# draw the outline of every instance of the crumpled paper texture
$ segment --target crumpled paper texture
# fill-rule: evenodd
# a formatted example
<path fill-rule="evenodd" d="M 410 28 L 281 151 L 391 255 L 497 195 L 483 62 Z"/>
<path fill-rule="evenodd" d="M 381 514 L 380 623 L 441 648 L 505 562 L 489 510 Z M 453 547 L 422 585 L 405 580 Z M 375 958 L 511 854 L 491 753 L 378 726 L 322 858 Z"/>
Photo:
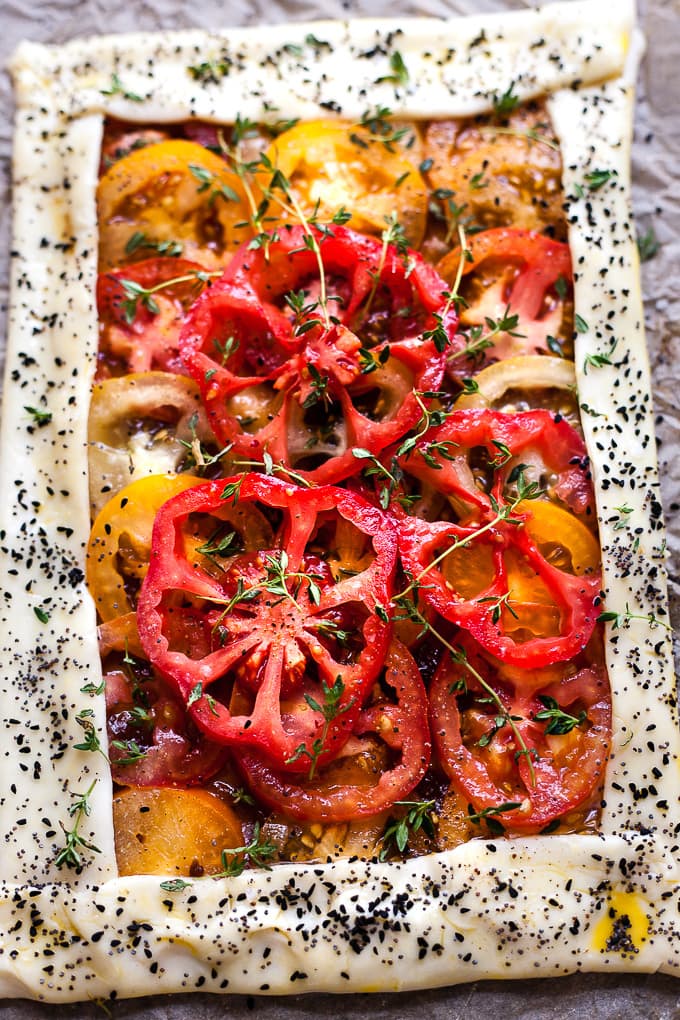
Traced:
<path fill-rule="evenodd" d="M 55 1006 L 17 1000 L 0 1003 L 0 1020 L 101 1020 L 108 1015 L 118 1020 L 212 1020 L 225 1017 L 242 1020 L 254 1015 L 263 1020 L 335 1019 L 339 1013 L 349 1020 L 398 1018 L 402 1020 L 464 1020 L 473 1015 L 480 1020 L 502 1017 L 508 1020 L 641 1020 L 680 1020 L 680 985 L 674 978 L 656 975 L 590 975 L 514 982 L 482 981 L 452 988 L 404 994 L 343 996 L 315 995 L 280 998 L 195 995 Z M 635 217 L 640 235 L 652 228 L 660 246 L 656 255 L 642 266 L 649 351 L 653 374 L 662 492 L 667 521 L 672 621 L 680 628 L 680 278 L 680 184 L 680 118 L 676 109 L 680 90 L 680 0 L 640 0 L 640 22 L 647 40 L 647 53 L 640 72 L 633 164 Z M 436 16 L 518 9 L 540 5 L 519 0 L 289 0 L 214 0 L 198 4 L 189 0 L 136 0 L 131 4 L 113 4 L 99 0 L 3 0 L 0 54 L 3 64 L 21 39 L 58 44 L 75 37 L 115 32 L 282 23 L 286 21 L 375 16 Z M 7 74 L 0 76 L 0 346 L 3 351 L 7 292 L 12 105 L 11 86 Z M 680 643 L 676 640 L 676 659 L 680 659 Z"/>

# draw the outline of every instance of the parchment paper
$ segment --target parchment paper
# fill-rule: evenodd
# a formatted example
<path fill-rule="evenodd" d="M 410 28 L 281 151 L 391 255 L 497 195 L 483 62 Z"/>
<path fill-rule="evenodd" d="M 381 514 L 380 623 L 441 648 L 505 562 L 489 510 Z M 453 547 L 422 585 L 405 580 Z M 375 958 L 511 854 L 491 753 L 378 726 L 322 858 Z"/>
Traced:
<path fill-rule="evenodd" d="M 349 1020 L 399 1018 L 403 1020 L 457 1020 L 474 1016 L 478 1020 L 583 1020 L 680 1020 L 680 985 L 675 978 L 655 975 L 575 975 L 567 978 L 511 982 L 484 981 L 447 989 L 395 995 L 324 996 L 317 995 L 280 998 L 195 995 L 55 1006 L 17 1000 L 0 1002 L 0 1020 L 101 1020 L 108 1015 L 118 1020 L 214 1020 L 225 1017 L 243 1020 L 254 1015 L 263 1020 L 290 1020 L 343 1017 Z M 647 39 L 647 54 L 640 77 L 634 151 L 634 203 L 639 235 L 652 228 L 660 244 L 657 254 L 642 266 L 650 358 L 652 364 L 662 487 L 667 522 L 672 616 L 676 629 L 676 661 L 680 656 L 677 633 L 680 622 L 680 414 L 680 122 L 680 0 L 642 0 L 639 19 Z M 59 44 L 77 36 L 134 30 L 251 25 L 328 17 L 419 15 L 443 16 L 539 6 L 522 0 L 348 0 L 209 0 L 132 0 L 124 4 L 93 0 L 3 0 L 0 10 L 0 64 L 4 64 L 20 39 Z M 4 352 L 4 320 L 6 309 L 9 236 L 9 166 L 12 125 L 11 86 L 7 74 L 0 76 L 0 343 Z"/>

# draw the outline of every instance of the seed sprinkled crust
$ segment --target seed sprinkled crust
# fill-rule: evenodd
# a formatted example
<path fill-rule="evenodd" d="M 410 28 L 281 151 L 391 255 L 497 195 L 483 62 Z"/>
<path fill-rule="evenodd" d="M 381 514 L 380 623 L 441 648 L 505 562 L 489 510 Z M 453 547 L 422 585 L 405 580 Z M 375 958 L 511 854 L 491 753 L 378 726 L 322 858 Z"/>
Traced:
<path fill-rule="evenodd" d="M 581 968 L 677 972 L 679 956 L 677 812 L 679 748 L 666 611 L 663 534 L 628 175 L 632 93 L 622 70 L 633 11 L 586 1 L 507 16 L 446 22 L 416 21 L 407 31 L 387 22 L 299 25 L 276 29 L 94 39 L 51 50 L 24 44 L 12 64 L 19 104 L 15 150 L 15 208 L 10 339 L 0 475 L 5 500 L 0 511 L 0 634 L 5 680 L 0 697 L 6 732 L 0 816 L 7 846 L 0 903 L 0 993 L 56 1001 L 189 990 L 271 993 L 428 987 L 489 977 L 558 976 Z M 102 756 L 77 749 L 88 729 L 105 732 L 93 610 L 82 579 L 88 523 L 86 419 L 96 351 L 96 227 L 93 204 L 103 115 L 152 123 L 196 117 L 219 120 L 226 107 L 257 120 L 274 103 L 276 119 L 337 113 L 358 118 L 377 103 L 411 116 L 461 117 L 545 93 L 562 153 L 566 215 L 575 268 L 577 378 L 605 558 L 603 602 L 614 712 L 614 750 L 607 772 L 600 834 L 471 842 L 445 853 L 402 862 L 342 861 L 182 883 L 116 876 L 108 766 Z M 80 864 L 58 866 L 67 836 Z"/>

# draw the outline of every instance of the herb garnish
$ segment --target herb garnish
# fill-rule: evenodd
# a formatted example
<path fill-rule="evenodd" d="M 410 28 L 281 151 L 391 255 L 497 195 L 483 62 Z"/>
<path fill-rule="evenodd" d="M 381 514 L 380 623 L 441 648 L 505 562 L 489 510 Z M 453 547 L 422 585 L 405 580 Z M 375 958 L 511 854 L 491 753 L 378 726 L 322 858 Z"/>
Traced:
<path fill-rule="evenodd" d="M 59 822 L 66 838 L 64 847 L 60 850 L 55 859 L 55 864 L 59 869 L 64 865 L 77 868 L 81 867 L 82 861 L 79 850 L 86 849 L 96 853 L 102 852 L 97 846 L 87 840 L 79 833 L 79 829 L 85 818 L 91 814 L 90 797 L 97 782 L 96 777 L 84 794 L 72 794 L 76 799 L 70 806 L 68 810 L 69 815 L 74 821 L 71 829 L 67 829 L 65 825 Z"/>
<path fill-rule="evenodd" d="M 399 852 L 404 852 L 407 847 L 410 836 L 422 830 L 431 838 L 435 836 L 434 817 L 435 800 L 426 800 L 424 801 L 395 801 L 393 807 L 403 807 L 408 809 L 402 818 L 391 823 L 385 830 L 383 837 L 383 847 L 379 853 L 379 861 L 385 861 L 390 851 L 390 844 L 394 844 Z"/>

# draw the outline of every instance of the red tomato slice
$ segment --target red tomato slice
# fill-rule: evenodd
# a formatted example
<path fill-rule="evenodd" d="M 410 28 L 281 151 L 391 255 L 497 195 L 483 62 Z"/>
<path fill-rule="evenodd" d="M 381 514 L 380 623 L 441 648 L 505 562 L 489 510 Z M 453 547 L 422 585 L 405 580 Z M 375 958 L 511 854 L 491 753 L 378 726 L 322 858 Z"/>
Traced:
<path fill-rule="evenodd" d="M 412 391 L 436 391 L 443 377 L 445 354 L 422 335 L 436 326 L 439 314 L 445 338 L 453 339 L 458 316 L 444 300 L 445 283 L 414 253 L 399 254 L 395 249 L 341 227 L 317 235 L 328 294 L 328 324 L 318 303 L 320 288 L 318 260 L 306 245 L 303 227 L 283 228 L 266 250 L 240 249 L 222 279 L 191 310 L 179 341 L 183 359 L 202 391 L 213 429 L 223 443 L 233 442 L 234 456 L 261 462 L 265 455 L 316 484 L 340 481 L 356 472 L 355 447 L 376 454 L 408 431 L 423 413 Z M 265 354 L 257 373 L 239 373 L 237 352 L 247 336 L 256 337 Z M 289 307 L 299 301 L 298 314 Z"/>
<path fill-rule="evenodd" d="M 455 788 L 465 796 L 475 812 L 491 812 L 491 817 L 510 830 L 535 832 L 587 801 L 595 792 L 602 777 L 608 756 L 611 730 L 611 697 L 603 668 L 586 668 L 540 690 L 527 693 L 500 684 L 485 661 L 478 656 L 466 656 L 478 675 L 452 660 L 447 652 L 429 689 L 434 750 Z M 546 717 L 546 703 L 562 718 L 562 725 L 552 730 L 550 719 Z M 520 805 L 496 814 L 495 809 L 510 803 Z"/>
<path fill-rule="evenodd" d="M 541 510 L 543 498 L 551 492 L 573 510 L 588 511 L 593 500 L 583 441 L 564 420 L 557 421 L 546 411 L 534 411 L 509 415 L 488 410 L 453 412 L 442 425 L 429 431 L 401 460 L 402 468 L 444 493 L 453 503 L 459 520 L 430 522 L 395 511 L 399 521 L 400 551 L 404 568 L 418 585 L 423 602 L 473 635 L 482 646 L 507 664 L 530 668 L 573 657 L 587 644 L 595 625 L 601 578 L 590 535 L 582 521 L 558 507 L 559 533 L 551 537 L 548 515 Z M 517 499 L 519 481 L 538 487 L 548 478 L 544 497 Z M 538 517 L 534 528 L 532 506 L 536 505 Z"/>
<path fill-rule="evenodd" d="M 481 327 L 482 335 L 490 333 L 490 323 L 496 323 L 507 315 L 519 317 L 514 329 L 499 332 L 491 338 L 492 347 L 481 350 L 471 358 L 476 365 L 517 355 L 549 353 L 548 337 L 553 337 L 570 354 L 573 323 L 571 258 L 568 245 L 529 230 L 506 227 L 499 227 L 470 236 L 465 243 L 471 257 L 463 258 L 459 247 L 449 253 L 438 265 L 439 272 L 449 282 L 453 282 L 462 261 L 463 284 L 460 289 L 468 304 L 461 313 L 461 327 Z M 455 352 L 449 363 L 450 370 L 456 377 L 470 372 L 469 360 Z"/>
<path fill-rule="evenodd" d="M 446 619 L 464 628 L 486 649 L 505 663 L 525 668 L 540 668 L 550 663 L 568 660 L 583 649 L 592 635 L 598 614 L 597 605 L 601 583 L 600 572 L 590 576 L 570 574 L 551 565 L 529 534 L 529 512 L 513 515 L 516 523 L 500 522 L 492 526 L 465 527 L 439 522 L 433 524 L 413 518 L 404 518 L 400 524 L 400 549 L 402 561 L 409 575 L 417 579 L 422 600 Z M 444 551 L 455 547 L 464 550 L 459 557 L 448 557 L 436 567 L 430 566 Z M 522 592 L 521 582 L 524 577 L 532 581 L 529 597 Z"/>
<path fill-rule="evenodd" d="M 489 493 L 498 501 L 503 501 L 506 488 L 517 483 L 510 481 L 522 463 L 526 481 L 535 483 L 552 499 L 577 514 L 594 518 L 594 496 L 587 452 L 583 440 L 566 420 L 541 409 L 511 414 L 485 409 L 466 409 L 450 413 L 441 425 L 431 429 L 399 460 L 402 469 L 451 499 L 463 519 L 468 515 L 493 511 Z"/>
<path fill-rule="evenodd" d="M 383 513 L 348 491 L 328 487 L 304 489 L 261 475 L 247 474 L 193 488 L 166 503 L 156 518 L 149 569 L 139 597 L 137 616 L 142 647 L 153 666 L 174 686 L 196 724 L 212 739 L 226 745 L 254 748 L 280 770 L 305 772 L 307 757 L 299 751 L 321 740 L 320 763 L 333 758 L 346 742 L 382 665 L 391 634 L 384 608 L 389 601 L 396 560 L 397 534 Z M 281 520 L 273 547 L 254 553 L 234 553 L 221 529 L 221 518 L 234 499 L 240 506 L 254 504 Z M 344 525 L 348 521 L 370 549 L 369 563 L 355 574 L 334 578 L 330 564 L 333 538 Z M 186 522 L 200 515 L 213 522 L 213 549 L 185 540 Z M 228 706 L 234 685 L 254 693 L 251 714 L 234 715 Z M 319 565 L 317 549 L 326 550 L 330 566 Z M 333 701 L 332 719 L 322 709 Z"/>
<path fill-rule="evenodd" d="M 272 808 L 296 819 L 329 822 L 341 822 L 375 814 L 409 795 L 428 770 L 431 752 L 427 708 L 427 697 L 419 671 L 413 658 L 404 646 L 394 640 L 386 658 L 384 681 L 393 691 L 396 703 L 384 701 L 363 708 L 355 723 L 353 732 L 356 737 L 374 734 L 387 745 L 391 757 L 397 756 L 397 763 L 387 767 L 373 785 L 367 777 L 361 784 L 343 782 L 342 772 L 338 778 L 328 771 L 312 779 L 293 780 L 276 772 L 261 758 L 249 753 L 238 752 L 237 759 L 247 782 L 260 801 Z"/>
<path fill-rule="evenodd" d="M 158 679 L 140 677 L 134 685 L 125 674 L 117 670 L 106 674 L 107 728 L 112 777 L 120 785 L 138 787 L 185 787 L 203 784 L 219 771 L 229 754 L 223 746 L 210 740 L 191 722 L 177 697 Z"/>
<path fill-rule="evenodd" d="M 99 366 L 98 377 L 144 372 L 157 369 L 180 374 L 187 374 L 178 352 L 179 335 L 186 312 L 207 285 L 203 268 L 197 263 L 177 258 L 152 258 L 100 274 L 97 285 L 97 299 L 100 327 Z M 136 288 L 155 291 L 147 297 L 139 293 Z"/>

